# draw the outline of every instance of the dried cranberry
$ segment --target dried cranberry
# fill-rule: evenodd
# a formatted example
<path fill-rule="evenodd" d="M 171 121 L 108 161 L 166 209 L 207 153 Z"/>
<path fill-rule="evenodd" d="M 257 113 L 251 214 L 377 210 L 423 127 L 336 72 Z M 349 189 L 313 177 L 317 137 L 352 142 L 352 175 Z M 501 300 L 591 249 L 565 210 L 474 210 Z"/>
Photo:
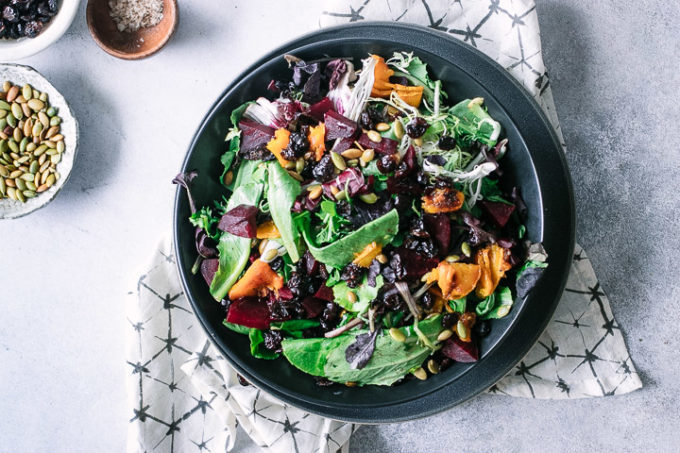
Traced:
<path fill-rule="evenodd" d="M 339 320 L 340 307 L 333 302 L 328 302 L 321 315 L 319 319 L 321 328 L 322 331 L 326 332 L 334 328 L 337 324 Z"/>
<path fill-rule="evenodd" d="M 394 272 L 394 274 L 397 280 L 400 280 L 405 278 L 407 274 L 406 269 L 400 255 L 397 253 L 393 253 L 390 258 L 389 262 L 389 266 Z"/>
<path fill-rule="evenodd" d="M 456 142 L 455 138 L 449 135 L 442 135 L 439 139 L 437 143 L 437 145 L 440 149 L 445 150 L 450 150 L 456 147 Z"/>
<path fill-rule="evenodd" d="M 408 165 L 404 162 L 402 162 L 398 164 L 398 165 L 394 175 L 394 179 L 401 179 L 405 177 L 410 173 L 410 169 Z"/>
<path fill-rule="evenodd" d="M 303 156 L 305 152 L 309 150 L 309 142 L 306 136 L 302 133 L 295 132 L 290 134 L 289 143 L 288 145 L 282 152 L 283 157 L 288 160 L 294 160 L 298 158 Z"/>
<path fill-rule="evenodd" d="M 384 174 L 389 173 L 393 171 L 397 168 L 397 156 L 393 154 L 389 154 L 381 157 L 377 162 L 377 167 L 380 172 Z"/>
<path fill-rule="evenodd" d="M 360 117 L 359 124 L 363 129 L 370 130 L 374 128 L 374 126 L 373 122 L 370 117 L 370 116 L 367 112 L 363 112 Z"/>
<path fill-rule="evenodd" d="M 359 266 L 353 263 L 349 263 L 342 271 L 341 276 L 342 281 L 346 282 L 347 286 L 351 288 L 355 288 L 361 283 L 361 279 L 363 275 L 363 269 Z"/>
<path fill-rule="evenodd" d="M 312 170 L 312 174 L 316 180 L 322 182 L 326 182 L 332 179 L 335 175 L 335 167 L 331 159 L 330 154 L 326 153 L 321 159 Z"/>
<path fill-rule="evenodd" d="M 24 28 L 24 33 L 26 37 L 32 38 L 36 37 L 42 30 L 43 28 L 43 24 L 42 22 L 34 21 L 31 21 L 27 22 Z"/>
<path fill-rule="evenodd" d="M 9 22 L 15 23 L 19 21 L 19 16 L 17 10 L 13 7 L 8 5 L 3 8 L 2 15 L 3 19 Z"/>
<path fill-rule="evenodd" d="M 424 308 L 429 309 L 433 307 L 434 303 L 434 298 L 431 293 L 427 292 L 424 292 L 426 293 L 422 295 L 420 299 L 420 305 Z"/>
<path fill-rule="evenodd" d="M 268 349 L 275 352 L 282 352 L 281 344 L 283 337 L 282 333 L 279 331 L 265 330 L 263 335 L 264 339 L 264 346 Z"/>
<path fill-rule="evenodd" d="M 421 117 L 415 117 L 408 123 L 406 125 L 405 129 L 408 136 L 412 138 L 418 138 L 423 136 L 428 129 L 429 125 L 425 119 Z"/>
<path fill-rule="evenodd" d="M 459 315 L 458 313 L 447 313 L 442 316 L 441 322 L 443 327 L 448 329 L 449 328 L 453 327 L 458 321 Z"/>

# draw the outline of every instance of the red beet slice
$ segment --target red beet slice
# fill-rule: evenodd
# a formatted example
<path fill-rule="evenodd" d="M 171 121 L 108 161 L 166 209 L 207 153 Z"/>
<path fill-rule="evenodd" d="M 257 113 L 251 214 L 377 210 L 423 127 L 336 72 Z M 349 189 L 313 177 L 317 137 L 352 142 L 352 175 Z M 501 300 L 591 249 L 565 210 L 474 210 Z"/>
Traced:
<path fill-rule="evenodd" d="M 450 218 L 444 214 L 438 214 L 434 215 L 430 214 L 426 214 L 423 218 L 428 232 L 434 239 L 438 247 L 440 256 L 446 256 L 450 247 L 451 233 L 451 225 Z"/>
<path fill-rule="evenodd" d="M 325 97 L 318 102 L 310 106 L 307 114 L 318 121 L 324 121 L 324 114 L 333 108 L 333 103 L 329 98 Z"/>
<path fill-rule="evenodd" d="M 302 305 L 306 312 L 308 318 L 315 318 L 320 315 L 323 310 L 325 306 L 325 302 L 321 300 L 311 296 L 307 296 L 302 300 Z"/>
<path fill-rule="evenodd" d="M 278 290 L 278 299 L 281 300 L 291 300 L 295 297 L 289 287 L 285 286 Z M 270 293 L 270 297 L 275 300 L 276 298 L 274 293 Z"/>
<path fill-rule="evenodd" d="M 253 297 L 246 297 L 237 299 L 233 301 L 229 308 L 226 320 L 231 323 L 253 328 L 262 329 L 268 329 L 270 324 L 269 315 L 269 309 L 264 299 Z"/>
<path fill-rule="evenodd" d="M 328 287 L 324 282 L 319 288 L 316 292 L 314 296 L 315 298 L 323 300 L 330 302 L 334 301 L 334 296 L 332 288 Z"/>
<path fill-rule="evenodd" d="M 256 218 L 258 210 L 256 207 L 247 205 L 240 205 L 225 213 L 220 220 L 218 225 L 218 229 L 242 237 L 251 239 L 256 237 L 256 231 L 257 227 L 256 222 Z"/>
<path fill-rule="evenodd" d="M 255 150 L 267 144 L 274 137 L 274 129 L 268 126 L 257 123 L 247 119 L 242 119 L 239 123 L 239 128 L 241 132 L 240 152 L 245 152 Z"/>
<path fill-rule="evenodd" d="M 500 202 L 481 201 L 482 206 L 490 217 L 499 227 L 503 228 L 507 223 L 511 215 L 515 211 L 515 207 L 516 206 Z"/>
<path fill-rule="evenodd" d="M 458 362 L 465 363 L 470 363 L 478 361 L 478 350 L 474 342 L 464 342 L 456 337 L 452 337 L 445 342 L 442 348 L 442 353 L 451 359 Z"/>
<path fill-rule="evenodd" d="M 362 133 L 359 138 L 358 142 L 362 147 L 367 148 L 374 149 L 375 152 L 382 154 L 393 154 L 397 152 L 398 142 L 394 140 L 387 138 L 383 137 L 380 142 L 374 142 L 369 139 L 366 133 Z"/>
<path fill-rule="evenodd" d="M 204 259 L 201 264 L 200 269 L 201 273 L 203 277 L 209 286 L 211 284 L 218 269 L 219 265 L 219 258 L 214 258 L 212 259 Z"/>
<path fill-rule="evenodd" d="M 332 110 L 328 110 L 324 115 L 324 121 L 326 133 L 326 140 L 334 140 L 338 138 L 346 138 L 354 136 L 358 127 L 357 123 Z"/>

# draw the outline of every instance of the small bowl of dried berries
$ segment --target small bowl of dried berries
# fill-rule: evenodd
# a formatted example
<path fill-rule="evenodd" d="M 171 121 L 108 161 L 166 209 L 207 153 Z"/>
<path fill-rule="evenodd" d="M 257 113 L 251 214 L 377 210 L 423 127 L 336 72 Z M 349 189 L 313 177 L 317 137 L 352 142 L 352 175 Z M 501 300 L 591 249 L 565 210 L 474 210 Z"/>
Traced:
<path fill-rule="evenodd" d="M 59 39 L 71 25 L 77 12 L 81 0 L 0 0 L 0 60 L 5 61 L 22 59 L 40 52 Z"/>

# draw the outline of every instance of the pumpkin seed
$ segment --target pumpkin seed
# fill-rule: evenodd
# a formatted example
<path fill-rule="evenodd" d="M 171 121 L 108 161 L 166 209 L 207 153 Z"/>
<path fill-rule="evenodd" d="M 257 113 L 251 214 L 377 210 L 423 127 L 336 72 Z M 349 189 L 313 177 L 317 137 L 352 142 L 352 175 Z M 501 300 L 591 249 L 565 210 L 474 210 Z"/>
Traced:
<path fill-rule="evenodd" d="M 366 133 L 366 134 L 371 141 L 375 143 L 379 143 L 382 141 L 382 137 L 377 131 L 371 130 L 367 132 Z"/>
<path fill-rule="evenodd" d="M 56 126 L 60 124 L 61 124 L 61 118 L 56 116 L 49 120 L 49 125 L 52 126 Z"/>
<path fill-rule="evenodd" d="M 41 145 L 37 147 L 33 155 L 37 157 L 46 152 L 48 148 L 47 146 L 48 145 L 42 144 Z"/>
<path fill-rule="evenodd" d="M 456 262 L 460 260 L 460 257 L 457 255 L 448 255 L 445 259 L 445 261 L 452 263 Z"/>
<path fill-rule="evenodd" d="M 477 98 L 473 98 L 468 104 L 467 107 L 470 109 L 474 107 L 476 105 L 482 105 L 484 102 L 484 98 L 482 97 L 475 97 Z"/>
<path fill-rule="evenodd" d="M 300 174 L 294 171 L 289 170 L 288 172 L 290 176 L 300 182 L 303 182 L 304 180 Z"/>
<path fill-rule="evenodd" d="M 24 124 L 22 131 L 24 135 L 24 136 L 28 137 L 31 136 L 33 125 L 34 124 L 32 119 L 28 118 Z"/>
<path fill-rule="evenodd" d="M 467 242 L 463 242 L 461 245 L 461 250 L 466 257 L 470 257 L 471 255 L 471 250 L 470 246 Z"/>
<path fill-rule="evenodd" d="M 15 181 L 12 179 L 6 179 L 5 181 L 7 186 L 12 188 L 16 187 Z"/>
<path fill-rule="evenodd" d="M 46 113 L 50 118 L 55 116 L 57 114 L 57 110 L 55 107 L 51 106 L 46 111 Z"/>
<path fill-rule="evenodd" d="M 15 102 L 22 105 L 25 103 L 26 103 L 27 99 L 21 94 L 20 93 L 14 101 Z"/>
<path fill-rule="evenodd" d="M 37 189 L 37 193 L 41 193 L 47 190 L 48 188 L 49 187 L 45 184 L 41 184 Z"/>
<path fill-rule="evenodd" d="M 393 340 L 397 341 L 398 342 L 403 342 L 407 339 L 405 335 L 400 329 L 393 327 L 389 329 L 389 333 Z"/>
<path fill-rule="evenodd" d="M 378 196 L 374 193 L 370 193 L 366 194 L 363 194 L 358 197 L 364 202 L 368 204 L 373 204 L 378 200 Z"/>
<path fill-rule="evenodd" d="M 44 102 L 47 102 L 48 100 L 48 94 L 46 92 L 42 92 L 39 97 L 40 100 Z"/>
<path fill-rule="evenodd" d="M 258 250 L 260 254 L 261 256 L 266 248 L 268 241 L 268 239 L 263 239 L 260 243 L 258 247 Z"/>
<path fill-rule="evenodd" d="M 431 374 L 438 374 L 440 370 L 439 364 L 433 359 L 430 359 L 427 364 L 427 367 Z"/>
<path fill-rule="evenodd" d="M 21 128 L 18 127 L 14 129 L 13 133 L 13 137 L 16 142 L 21 142 L 21 141 L 23 138 L 23 133 L 21 129 Z"/>
<path fill-rule="evenodd" d="M 422 147 L 423 145 L 423 141 L 422 137 L 419 137 L 414 139 L 413 138 L 412 143 L 415 145 L 419 147 Z"/>
<path fill-rule="evenodd" d="M 45 103 L 42 101 L 38 99 L 32 99 L 27 102 L 27 103 L 30 108 L 34 111 L 37 112 L 41 110 L 45 107 Z"/>
<path fill-rule="evenodd" d="M 25 84 L 22 89 L 22 94 L 25 99 L 31 99 L 33 96 L 33 92 L 32 88 L 29 84 Z"/>
<path fill-rule="evenodd" d="M 262 255 L 261 260 L 267 263 L 268 263 L 274 260 L 278 255 L 278 249 L 274 248 L 272 248 L 268 250 Z"/>
<path fill-rule="evenodd" d="M 378 123 L 375 127 L 377 131 L 384 132 L 390 129 L 390 125 L 388 123 L 382 122 L 380 123 Z"/>
<path fill-rule="evenodd" d="M 345 170 L 347 168 L 345 160 L 338 153 L 332 152 L 331 153 L 331 159 L 336 168 L 341 171 Z"/>
<path fill-rule="evenodd" d="M 15 194 L 17 200 L 22 202 L 23 204 L 26 200 L 26 199 L 22 191 L 16 189 Z"/>
<path fill-rule="evenodd" d="M 17 86 L 12 86 L 7 92 L 6 98 L 7 102 L 11 103 L 16 99 L 19 94 L 19 87 Z"/>
<path fill-rule="evenodd" d="M 402 139 L 405 133 L 405 131 L 402 123 L 399 119 L 394 124 L 394 134 L 397 139 L 400 140 Z"/>
<path fill-rule="evenodd" d="M 46 160 L 48 156 L 47 154 L 42 154 L 38 159 L 39 165 L 40 163 L 41 167 Z"/>
<path fill-rule="evenodd" d="M 381 253 L 377 255 L 376 258 L 381 264 L 385 264 L 389 261 L 388 260 L 387 256 Z"/>
<path fill-rule="evenodd" d="M 3 196 L 6 194 L 7 188 L 4 178 L 0 178 L 0 192 Z"/>
<path fill-rule="evenodd" d="M 41 122 L 36 122 L 33 126 L 31 133 L 32 136 L 35 137 L 39 137 L 39 136 L 44 128 Z"/>
<path fill-rule="evenodd" d="M 414 371 L 413 372 L 412 374 L 418 379 L 423 381 L 427 379 L 427 374 L 425 370 L 421 367 L 420 367 Z"/>
<path fill-rule="evenodd" d="M 45 184 L 49 187 L 50 187 L 56 182 L 56 178 L 55 174 L 49 174 L 49 175 L 46 179 Z"/>
<path fill-rule="evenodd" d="M 341 153 L 342 157 L 346 158 L 347 159 L 354 159 L 358 158 L 363 154 L 362 151 L 356 148 L 351 148 L 346 150 Z"/>
<path fill-rule="evenodd" d="M 23 175 L 22 173 L 21 179 L 25 181 L 33 181 L 34 177 L 35 176 L 31 173 L 24 173 Z"/>
<path fill-rule="evenodd" d="M 12 86 L 11 82 L 7 81 L 4 81 L 2 87 L 2 91 L 6 93 L 11 87 Z"/>
<path fill-rule="evenodd" d="M 16 190 L 12 187 L 8 187 L 7 190 L 7 196 L 11 199 L 16 200 Z"/>
<path fill-rule="evenodd" d="M 20 165 L 25 163 L 31 158 L 28 156 L 24 156 L 17 159 L 17 161 L 19 164 Z"/>
<path fill-rule="evenodd" d="M 359 163 L 359 159 L 350 159 L 348 160 L 347 161 L 347 165 L 350 167 L 356 167 Z"/>
<path fill-rule="evenodd" d="M 61 141 L 63 141 L 64 137 L 62 134 L 55 134 L 51 139 L 51 141 L 54 141 L 55 143 Z"/>
<path fill-rule="evenodd" d="M 309 197 L 311 200 L 315 200 L 320 197 L 323 191 L 322 186 L 318 186 L 317 184 L 309 193 Z"/>
<path fill-rule="evenodd" d="M 465 340 L 469 338 L 470 338 L 470 331 L 469 327 L 460 321 L 459 320 L 456 326 L 456 332 L 461 340 Z"/>
<path fill-rule="evenodd" d="M 7 112 L 11 110 L 11 105 L 3 100 L 0 100 L 0 109 L 4 110 Z"/>
<path fill-rule="evenodd" d="M 65 144 L 63 140 L 61 140 L 56 143 L 56 148 L 59 153 L 63 153 L 65 149 Z M 232 178 L 233 180 L 233 172 L 231 172 Z M 225 180 L 226 182 L 226 178 L 225 176 Z"/>
<path fill-rule="evenodd" d="M 11 111 L 13 115 L 16 119 L 22 119 L 24 115 L 24 113 L 20 105 L 16 103 L 12 103 L 11 107 Z"/>
<path fill-rule="evenodd" d="M 21 170 L 16 170 L 14 171 L 13 171 L 9 174 L 9 178 L 13 179 L 21 176 L 22 173 Z"/>
<path fill-rule="evenodd" d="M 16 127 L 18 122 L 15 116 L 11 113 L 9 113 L 6 118 L 7 122 L 8 125 L 13 128 Z"/>
<path fill-rule="evenodd" d="M 297 173 L 301 173 L 304 169 L 305 165 L 305 161 L 304 158 L 300 157 L 301 158 L 298 158 L 295 165 L 295 169 Z"/>
<path fill-rule="evenodd" d="M 437 340 L 438 342 L 442 342 L 450 338 L 453 334 L 452 330 L 448 329 L 444 330 L 438 335 Z"/>
<path fill-rule="evenodd" d="M 47 140 L 43 142 L 48 148 L 52 148 L 52 149 L 56 148 L 56 143 L 55 143 L 51 141 Z"/>
<path fill-rule="evenodd" d="M 41 169 L 42 176 L 40 181 L 41 185 L 46 183 L 47 178 L 50 176 L 50 173 L 46 171 L 42 171 Z"/>
<path fill-rule="evenodd" d="M 35 185 L 32 181 L 28 181 L 26 182 L 27 190 L 34 191 L 36 190 L 36 186 Z"/>
<path fill-rule="evenodd" d="M 33 152 L 37 147 L 37 145 L 36 144 L 32 142 L 28 142 L 26 146 L 26 151 L 29 152 Z"/>
<path fill-rule="evenodd" d="M 0 166 L 0 176 L 5 177 L 5 178 L 9 176 L 9 172 L 7 168 L 5 166 L 1 165 Z"/>
<path fill-rule="evenodd" d="M 228 186 L 229 185 L 233 182 L 234 175 L 233 171 L 228 171 L 225 175 L 223 180 L 224 184 Z M 64 150 L 64 146 L 63 142 L 58 142 L 57 145 L 57 151 L 61 154 Z"/>
<path fill-rule="evenodd" d="M 57 134 L 59 131 L 59 126 L 54 126 L 49 128 L 45 136 L 45 138 L 50 138 Z"/>
<path fill-rule="evenodd" d="M 59 154 L 58 154 L 51 156 L 51 158 L 50 159 L 52 164 L 57 164 L 59 163 L 61 159 L 61 155 Z"/>
<path fill-rule="evenodd" d="M 340 201 L 346 199 L 347 197 L 346 191 L 344 190 L 339 190 L 335 195 L 336 200 Z"/>
<path fill-rule="evenodd" d="M 33 113 L 26 103 L 22 103 L 24 104 L 20 104 L 24 115 L 26 118 L 30 117 Z"/>
<path fill-rule="evenodd" d="M 39 168 L 39 164 L 37 160 L 33 160 L 30 165 L 29 168 L 29 172 L 33 175 L 35 175 Z"/>
<path fill-rule="evenodd" d="M 375 153 L 373 149 L 367 149 L 362 153 L 361 158 L 362 161 L 367 163 L 373 160 Z"/>
<path fill-rule="evenodd" d="M 41 185 L 40 184 L 40 179 L 42 175 L 40 171 L 37 171 L 34 176 L 34 180 L 33 182 L 35 186 Z"/>
<path fill-rule="evenodd" d="M 16 178 L 14 181 L 17 189 L 22 190 L 26 190 L 26 185 L 24 180 L 20 178 Z"/>
<path fill-rule="evenodd" d="M 41 111 L 42 112 L 38 112 L 38 119 L 43 126 L 44 127 L 49 127 L 51 119 L 48 117 L 46 113 Z"/>
<path fill-rule="evenodd" d="M 32 190 L 28 189 L 30 190 L 25 190 L 22 192 L 25 197 L 28 198 L 33 198 L 36 196 L 36 192 Z"/>

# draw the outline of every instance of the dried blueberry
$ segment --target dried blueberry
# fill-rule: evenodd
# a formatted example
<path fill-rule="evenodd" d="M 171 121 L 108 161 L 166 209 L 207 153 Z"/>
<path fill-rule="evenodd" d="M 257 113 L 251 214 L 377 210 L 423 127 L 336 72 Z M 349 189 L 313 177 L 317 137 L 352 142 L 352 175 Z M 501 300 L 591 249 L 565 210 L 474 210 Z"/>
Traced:
<path fill-rule="evenodd" d="M 458 313 L 447 313 L 442 316 L 441 322 L 443 327 L 448 329 L 449 328 L 453 327 L 458 321 L 459 315 Z"/>
<path fill-rule="evenodd" d="M 423 136 L 428 129 L 429 125 L 425 119 L 421 117 L 416 117 L 410 121 L 406 125 L 405 129 L 408 136 L 412 138 L 418 138 Z"/>
<path fill-rule="evenodd" d="M 332 179 L 335 175 L 335 167 L 331 159 L 330 154 L 326 153 L 316 165 L 311 172 L 316 180 L 322 182 L 326 182 Z"/>
<path fill-rule="evenodd" d="M 309 148 L 309 142 L 305 134 L 295 132 L 290 134 L 289 142 L 288 146 L 282 152 L 283 157 L 288 160 L 294 160 L 304 155 L 304 154 Z"/>
<path fill-rule="evenodd" d="M 268 349 L 275 352 L 282 352 L 281 344 L 283 337 L 282 333 L 279 331 L 265 330 L 263 335 L 264 339 L 264 346 Z"/>
<path fill-rule="evenodd" d="M 360 117 L 359 124 L 363 129 L 370 130 L 374 128 L 374 124 L 370 116 L 367 112 L 363 112 Z"/>
<path fill-rule="evenodd" d="M 437 145 L 440 149 L 445 150 L 450 150 L 456 147 L 456 142 L 455 138 L 449 135 L 442 135 L 439 139 L 437 143 Z"/>
<path fill-rule="evenodd" d="M 384 174 L 389 173 L 393 171 L 397 168 L 397 156 L 392 154 L 388 154 L 390 155 L 385 155 L 380 158 L 377 162 L 377 167 L 380 172 Z"/>
<path fill-rule="evenodd" d="M 426 293 L 422 295 L 420 299 L 420 305 L 424 308 L 429 309 L 433 307 L 434 303 L 434 298 L 431 293 L 427 292 L 424 292 Z"/>
<path fill-rule="evenodd" d="M 347 286 L 351 288 L 355 288 L 361 283 L 361 279 L 363 275 L 363 269 L 359 266 L 353 263 L 349 263 L 342 271 L 341 276 L 342 281 L 346 282 Z"/>

